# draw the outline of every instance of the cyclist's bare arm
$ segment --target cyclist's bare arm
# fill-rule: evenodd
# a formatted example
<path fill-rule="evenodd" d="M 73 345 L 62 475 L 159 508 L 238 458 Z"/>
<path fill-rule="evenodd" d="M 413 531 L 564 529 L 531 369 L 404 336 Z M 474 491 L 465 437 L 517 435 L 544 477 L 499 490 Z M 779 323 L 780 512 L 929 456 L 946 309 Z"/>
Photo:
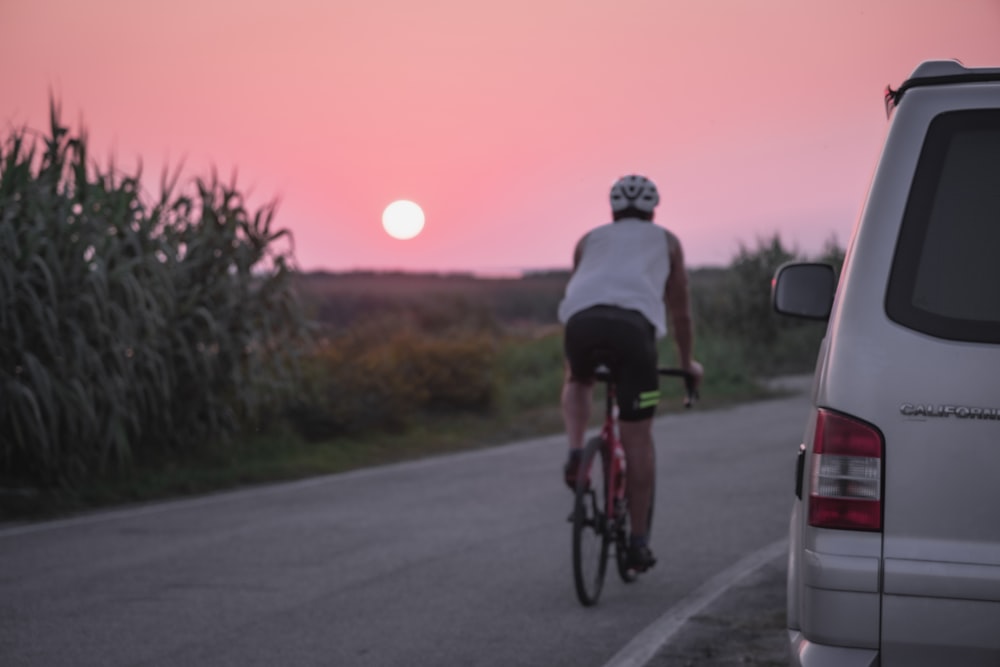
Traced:
<path fill-rule="evenodd" d="M 573 260 L 573 273 L 579 265 L 582 255 L 584 246 L 586 241 L 587 235 L 580 238 L 576 245 L 574 249 Z"/>
<path fill-rule="evenodd" d="M 683 250 L 679 239 L 668 230 L 668 251 L 670 255 L 670 273 L 667 281 L 664 295 L 671 327 L 676 344 L 681 368 L 693 372 L 700 377 L 701 366 L 692 358 L 693 336 L 693 329 L 690 306 L 688 277 L 684 260 Z"/>

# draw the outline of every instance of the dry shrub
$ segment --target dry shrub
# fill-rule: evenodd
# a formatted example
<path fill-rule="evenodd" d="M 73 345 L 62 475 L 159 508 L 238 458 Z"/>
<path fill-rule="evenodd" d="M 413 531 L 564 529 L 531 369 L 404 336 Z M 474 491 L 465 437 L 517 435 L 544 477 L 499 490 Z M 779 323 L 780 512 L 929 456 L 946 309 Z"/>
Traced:
<path fill-rule="evenodd" d="M 431 411 L 486 411 L 492 407 L 495 395 L 496 345 L 489 334 L 473 332 L 453 332 L 447 336 L 433 335 L 386 320 L 367 323 L 325 341 L 309 364 L 311 394 L 291 410 L 291 418 L 301 433 L 312 438 L 324 438 L 363 430 L 398 429 L 409 425 L 419 414 Z"/>

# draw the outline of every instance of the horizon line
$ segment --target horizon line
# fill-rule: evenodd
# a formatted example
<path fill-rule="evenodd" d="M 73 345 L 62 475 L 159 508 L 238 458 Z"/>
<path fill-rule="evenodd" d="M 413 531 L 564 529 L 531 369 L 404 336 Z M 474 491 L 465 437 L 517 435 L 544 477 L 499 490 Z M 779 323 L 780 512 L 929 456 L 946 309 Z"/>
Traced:
<path fill-rule="evenodd" d="M 395 274 L 431 276 L 456 276 L 499 279 L 510 278 L 515 279 L 535 275 L 566 273 L 571 272 L 571 267 L 557 267 L 512 268 L 458 269 L 375 268 L 369 267 L 334 268 L 324 267 L 305 268 L 299 267 L 297 271 L 303 274 L 329 274 L 333 275 L 362 274 L 390 275 Z M 727 268 L 721 264 L 707 264 L 687 267 L 689 271 L 720 269 Z"/>

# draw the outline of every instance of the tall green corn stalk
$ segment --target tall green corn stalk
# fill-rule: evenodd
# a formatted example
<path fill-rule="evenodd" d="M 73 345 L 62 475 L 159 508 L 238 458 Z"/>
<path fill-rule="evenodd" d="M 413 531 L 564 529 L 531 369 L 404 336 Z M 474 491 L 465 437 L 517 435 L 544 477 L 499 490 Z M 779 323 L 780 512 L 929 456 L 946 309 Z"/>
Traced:
<path fill-rule="evenodd" d="M 196 179 L 191 194 L 176 194 L 177 175 L 162 180 L 160 198 L 148 203 L 140 192 L 141 173 L 122 177 L 111 164 L 105 171 L 88 161 L 86 135 L 70 136 L 52 104 L 50 135 L 40 143 L 26 130 L 14 130 L 0 148 L 0 478 L 63 486 L 93 473 L 127 465 L 133 458 L 204 446 L 269 414 L 269 405 L 296 389 L 298 356 L 310 331 L 291 285 L 292 261 L 285 230 L 273 230 L 274 204 L 249 214 L 235 186 Z"/>

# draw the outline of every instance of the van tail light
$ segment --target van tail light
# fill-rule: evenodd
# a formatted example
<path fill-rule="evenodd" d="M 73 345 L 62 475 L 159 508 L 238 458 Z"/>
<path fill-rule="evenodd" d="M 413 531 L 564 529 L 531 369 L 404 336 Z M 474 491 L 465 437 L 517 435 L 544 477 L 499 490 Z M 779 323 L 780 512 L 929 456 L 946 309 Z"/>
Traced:
<path fill-rule="evenodd" d="M 882 527 L 882 460 L 884 440 L 880 432 L 872 425 L 832 411 L 819 409 L 817 419 L 813 450 L 809 504 L 809 525 L 826 528 L 872 531 L 880 531 Z"/>

